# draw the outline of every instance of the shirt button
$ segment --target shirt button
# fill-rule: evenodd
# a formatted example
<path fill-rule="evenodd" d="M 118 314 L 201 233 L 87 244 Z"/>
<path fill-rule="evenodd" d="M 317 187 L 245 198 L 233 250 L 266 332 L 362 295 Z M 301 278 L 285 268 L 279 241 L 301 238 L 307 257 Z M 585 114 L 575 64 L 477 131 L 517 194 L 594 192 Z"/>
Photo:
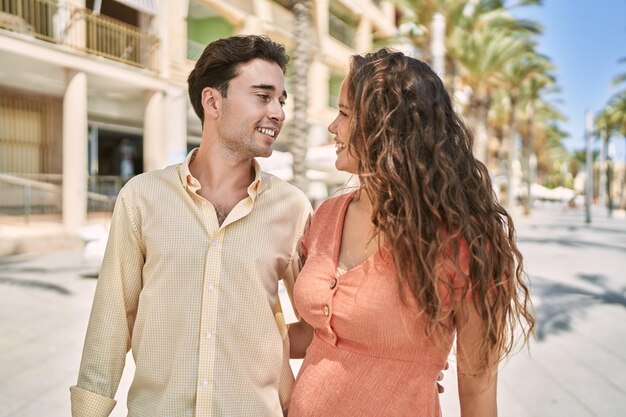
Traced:
<path fill-rule="evenodd" d="M 333 278 L 331 282 L 330 287 L 331 290 L 335 288 L 337 285 L 337 278 Z"/>
<path fill-rule="evenodd" d="M 205 334 L 205 338 L 207 339 L 211 339 L 212 338 L 212 334 L 210 332 L 206 332 Z"/>
<path fill-rule="evenodd" d="M 213 285 L 209 285 L 208 287 L 208 291 L 212 293 L 213 292 L 215 291 L 215 286 Z"/>
<path fill-rule="evenodd" d="M 204 380 L 202 384 L 202 386 L 206 388 L 207 386 L 208 388 L 209 384 L 208 380 Z"/>
<path fill-rule="evenodd" d="M 216 240 L 211 240 L 210 243 L 213 246 L 217 246 L 219 242 Z"/>
<path fill-rule="evenodd" d="M 327 305 L 326 304 L 323 308 L 323 311 L 324 315 L 328 317 L 330 313 L 330 307 Z"/>

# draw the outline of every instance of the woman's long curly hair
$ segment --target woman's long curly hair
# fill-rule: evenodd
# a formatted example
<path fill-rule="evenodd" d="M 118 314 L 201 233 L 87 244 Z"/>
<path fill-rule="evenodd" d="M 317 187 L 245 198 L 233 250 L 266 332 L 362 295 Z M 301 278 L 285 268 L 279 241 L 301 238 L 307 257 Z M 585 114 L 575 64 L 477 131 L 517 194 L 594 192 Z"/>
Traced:
<path fill-rule="evenodd" d="M 516 245 L 513 219 L 497 201 L 486 167 L 472 155 L 473 136 L 454 110 L 449 96 L 441 80 L 424 62 L 384 48 L 374 53 L 352 56 L 350 71 L 346 80 L 348 100 L 352 113 L 349 151 L 358 161 L 358 173 L 362 188 L 370 197 L 373 207 L 372 222 L 392 253 L 404 301 L 409 289 L 428 320 L 430 332 L 441 328 L 443 308 L 442 284 L 455 291 L 438 272 L 441 259 L 453 257 L 466 283 L 462 297 L 471 289 L 471 298 L 484 323 L 485 335 L 480 351 L 481 365 L 476 371 L 495 371 L 499 362 L 514 348 L 514 331 L 520 325 L 525 343 L 534 327 L 528 288 L 524 281 L 522 256 Z M 463 267 L 458 264 L 461 240 L 466 240 L 469 251 L 469 274 L 462 274 Z"/>

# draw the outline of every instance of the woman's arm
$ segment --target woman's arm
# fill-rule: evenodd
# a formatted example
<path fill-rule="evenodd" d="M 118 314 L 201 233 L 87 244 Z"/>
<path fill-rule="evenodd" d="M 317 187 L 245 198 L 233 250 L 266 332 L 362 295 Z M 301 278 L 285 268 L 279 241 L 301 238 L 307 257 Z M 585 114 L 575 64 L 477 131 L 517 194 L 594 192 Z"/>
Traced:
<path fill-rule="evenodd" d="M 471 301 L 467 301 L 455 314 L 455 318 L 457 326 L 457 355 L 458 387 L 461 410 L 461 417 L 497 417 L 497 402 L 496 398 L 497 378 L 497 370 L 477 372 L 481 367 L 482 359 L 480 353 L 480 346 L 486 336 L 486 331 L 484 322 Z"/>
<path fill-rule="evenodd" d="M 290 358 L 295 359 L 304 358 L 307 349 L 312 340 L 314 329 L 301 318 L 300 321 L 292 323 L 288 325 L 288 332 L 290 344 Z"/>

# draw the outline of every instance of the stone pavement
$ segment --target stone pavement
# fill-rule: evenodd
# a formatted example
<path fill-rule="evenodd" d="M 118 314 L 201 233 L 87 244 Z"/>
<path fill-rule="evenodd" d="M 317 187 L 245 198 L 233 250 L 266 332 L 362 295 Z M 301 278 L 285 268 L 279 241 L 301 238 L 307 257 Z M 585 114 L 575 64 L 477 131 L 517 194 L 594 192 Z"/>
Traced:
<path fill-rule="evenodd" d="M 626 417 L 626 265 L 626 220 L 623 214 L 610 220 L 597 209 L 591 225 L 584 225 L 581 210 L 566 210 L 560 207 L 545 207 L 536 210 L 531 218 L 518 218 L 519 241 L 530 277 L 538 322 L 537 335 L 531 346 L 510 358 L 501 368 L 499 379 L 499 415 L 505 417 Z M 75 382 L 96 279 L 79 275 L 85 268 L 85 260 L 81 251 L 72 250 L 51 253 L 0 258 L 0 417 L 60 417 L 69 415 L 69 386 Z M 444 381 L 446 391 L 441 397 L 444 417 L 458 416 L 453 356 L 450 369 Z M 119 403 L 112 416 L 124 416 L 125 393 L 130 383 L 132 368 L 124 376 L 118 396 Z M 292 362 L 297 370 L 299 362 Z"/>
<path fill-rule="evenodd" d="M 535 210 L 532 218 L 517 218 L 519 248 L 523 254 L 532 286 L 531 291 L 538 323 L 536 337 L 526 349 L 509 358 L 500 369 L 498 391 L 499 415 L 506 417 L 626 417 L 626 294 L 626 220 L 623 213 L 616 213 L 614 218 L 608 219 L 603 209 L 594 209 L 591 225 L 585 225 L 582 210 L 570 210 L 556 206 Z M 453 370 L 445 379 L 446 392 L 442 397 L 443 416 L 459 416 Z"/>

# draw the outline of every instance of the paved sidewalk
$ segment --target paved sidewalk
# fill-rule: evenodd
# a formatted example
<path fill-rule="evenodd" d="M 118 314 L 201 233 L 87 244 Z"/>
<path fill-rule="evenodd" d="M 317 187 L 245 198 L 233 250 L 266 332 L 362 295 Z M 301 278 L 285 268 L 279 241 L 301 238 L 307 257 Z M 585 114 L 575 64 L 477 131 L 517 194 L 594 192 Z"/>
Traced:
<path fill-rule="evenodd" d="M 499 387 L 500 417 L 621 417 L 626 415 L 626 258 L 626 219 L 622 216 L 607 220 L 602 212 L 595 212 L 592 225 L 584 225 L 581 210 L 569 211 L 556 207 L 537 210 L 532 217 L 518 219 L 519 241 L 532 283 L 532 291 L 539 322 L 537 336 L 530 349 L 530 357 L 525 350 L 514 356 L 501 368 Z M 96 279 L 78 275 L 85 267 L 81 252 L 73 250 L 46 254 L 0 258 L 0 417 L 60 417 L 69 415 L 69 386 L 75 382 Z M 446 393 L 441 396 L 444 417 L 459 416 L 453 368 L 445 377 Z M 130 372 L 126 372 L 122 383 L 113 417 L 125 416 L 125 393 L 130 382 Z"/>
<path fill-rule="evenodd" d="M 498 387 L 499 415 L 505 417 L 626 417 L 626 302 L 626 221 L 622 212 L 612 219 L 607 219 L 604 210 L 594 209 L 591 225 L 585 225 L 582 210 L 570 210 L 555 206 L 536 210 L 531 218 L 517 218 L 519 246 L 525 258 L 526 268 L 530 277 L 536 317 L 538 321 L 537 334 L 529 348 L 513 356 L 501 367 Z M 453 370 L 445 378 L 446 393 L 442 397 L 443 416 L 459 416 Z"/>

